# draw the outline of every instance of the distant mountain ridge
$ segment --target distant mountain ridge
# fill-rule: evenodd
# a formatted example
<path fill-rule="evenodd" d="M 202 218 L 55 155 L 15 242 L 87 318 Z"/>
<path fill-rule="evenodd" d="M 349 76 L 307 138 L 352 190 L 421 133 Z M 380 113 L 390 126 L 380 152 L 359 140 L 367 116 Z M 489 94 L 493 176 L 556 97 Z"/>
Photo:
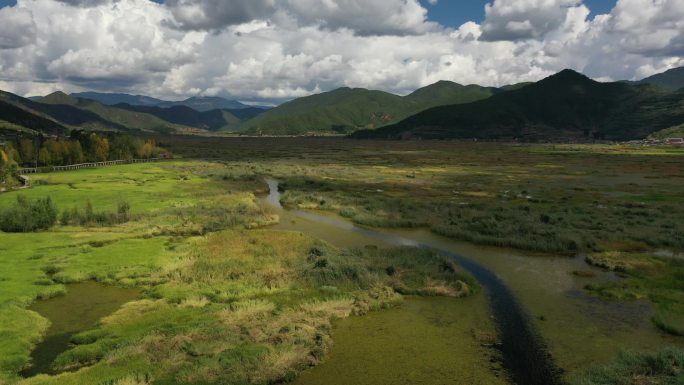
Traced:
<path fill-rule="evenodd" d="M 177 106 L 166 108 L 151 106 L 132 106 L 127 104 L 107 105 L 94 100 L 72 96 L 61 92 L 56 92 L 36 100 L 27 99 L 7 92 L 0 92 L 0 128 L 10 127 L 29 130 L 46 134 L 65 135 L 71 130 L 78 129 L 100 131 L 140 131 L 169 133 L 196 130 L 216 131 L 236 129 L 243 120 L 256 116 L 264 110 L 256 108 L 241 108 L 234 114 L 229 110 L 213 110 L 201 112 L 186 106 Z"/>
<path fill-rule="evenodd" d="M 425 109 L 440 105 L 470 102 L 487 98 L 497 92 L 496 88 L 483 87 L 475 85 L 465 86 L 449 81 L 442 81 L 417 90 L 404 97 L 381 91 L 377 91 L 360 88 L 342 88 L 293 100 L 268 111 L 242 124 L 243 131 L 252 134 L 296 135 L 318 133 L 347 133 L 362 129 L 373 129 L 397 122 L 402 119 Z"/>
<path fill-rule="evenodd" d="M 451 138 L 467 138 L 517 140 L 600 139 L 622 140 L 643 138 L 655 131 L 676 125 L 684 122 L 684 94 L 672 93 L 651 85 L 630 85 L 622 82 L 610 83 L 600 83 L 572 70 L 564 70 L 539 82 L 509 91 L 498 93 L 487 99 L 465 104 L 436 107 L 419 113 L 392 125 L 375 130 L 358 131 L 352 135 L 358 138 L 423 138 L 428 139 Z"/>
<path fill-rule="evenodd" d="M 126 104 L 118 104 L 113 107 L 125 110 L 153 115 L 161 119 L 174 124 L 201 129 L 209 131 L 216 131 L 237 130 L 241 122 L 256 116 L 263 112 L 263 109 L 255 108 L 243 108 L 234 110 L 222 109 L 217 109 L 201 112 L 186 106 L 181 105 L 164 108 L 157 106 L 137 106 Z"/>
<path fill-rule="evenodd" d="M 237 109 L 250 108 L 251 106 L 241 103 L 235 100 L 231 100 L 219 97 L 193 97 L 180 101 L 168 101 L 141 95 L 133 95 L 121 93 L 82 92 L 80 93 L 72 93 L 70 96 L 98 101 L 103 104 L 113 106 L 119 104 L 127 104 L 133 106 L 155 106 L 163 108 L 167 108 L 179 106 L 183 106 L 191 108 L 201 112 L 205 112 L 218 109 Z"/>
<path fill-rule="evenodd" d="M 106 105 L 114 105 L 124 103 L 133 105 L 152 106 L 165 102 L 165 101 L 147 96 L 139 95 L 133 95 L 121 93 L 109 93 L 87 92 L 81 92 L 77 93 L 71 93 L 69 96 L 86 99 L 94 100 Z"/>
<path fill-rule="evenodd" d="M 644 79 L 634 83 L 639 84 L 648 84 L 657 86 L 665 89 L 671 91 L 675 91 L 684 89 L 684 67 L 677 68 L 671 69 L 662 73 L 651 76 Z"/>
<path fill-rule="evenodd" d="M 496 88 L 442 81 L 419 89 L 405 96 L 360 88 L 344 88 L 296 99 L 269 110 L 242 105 L 237 109 L 222 108 L 205 110 L 213 106 L 236 106 L 223 98 L 191 98 L 182 102 L 166 102 L 140 95 L 104 94 L 109 101 L 132 100 L 139 104 L 120 103 L 111 105 L 58 92 L 33 100 L 0 91 L 0 130 L 30 130 L 63 135 L 74 129 L 96 130 L 198 133 L 202 131 L 219 131 L 245 133 L 251 135 L 308 135 L 351 134 L 359 138 L 421 138 L 432 139 L 453 138 L 534 141 L 605 139 L 616 140 L 641 139 L 655 132 L 684 124 L 684 89 L 679 82 L 684 73 L 683 69 L 675 69 L 635 82 L 600 83 L 572 70 L 565 70 L 534 83 L 522 83 Z"/>

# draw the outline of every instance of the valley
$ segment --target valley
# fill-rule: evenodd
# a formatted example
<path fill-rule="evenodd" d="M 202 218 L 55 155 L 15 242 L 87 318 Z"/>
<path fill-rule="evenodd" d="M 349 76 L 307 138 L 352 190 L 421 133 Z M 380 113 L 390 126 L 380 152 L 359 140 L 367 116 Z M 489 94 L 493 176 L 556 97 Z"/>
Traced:
<path fill-rule="evenodd" d="M 684 313 L 676 276 L 681 264 L 680 193 L 682 150 L 675 148 L 641 148 L 628 146 L 479 144 L 451 142 L 396 142 L 314 138 L 218 138 L 159 136 L 154 140 L 181 160 L 35 175 L 32 188 L 0 195 L 0 208 L 9 208 L 20 194 L 31 201 L 50 196 L 59 213 L 91 204 L 95 212 L 116 212 L 116 202 L 126 201 L 131 211 L 126 222 L 60 222 L 45 232 L 3 234 L 2 332 L 11 342 L 2 346 L 2 381 L 20 384 L 139 383 L 261 383 L 282 379 L 308 385 L 332 380 L 347 365 L 364 365 L 358 383 L 381 383 L 393 376 L 375 361 L 387 353 L 382 338 L 392 338 L 397 364 L 404 366 L 414 350 L 451 368 L 429 377 L 434 385 L 462 379 L 483 384 L 506 383 L 517 376 L 507 349 L 515 346 L 498 323 L 511 312 L 498 313 L 489 298 L 501 298 L 480 273 L 472 274 L 471 260 L 496 275 L 520 304 L 525 323 L 538 338 L 563 382 L 593 384 L 591 368 L 616 361 L 623 351 L 659 352 L 668 365 L 677 365 L 677 347 L 684 346 L 678 328 Z M 52 319 L 26 308 L 94 281 L 112 287 L 134 288 L 138 294 L 97 322 L 73 331 L 46 374 L 34 375 L 30 359 L 34 345 L 42 341 Z M 507 213 L 524 211 L 525 227 L 507 223 Z M 381 327 L 402 320 L 416 325 L 409 335 L 401 326 Z M 435 349 L 405 344 L 415 335 Z M 495 217 L 487 227 L 455 227 L 464 225 Z M 357 337 L 368 328 L 378 331 L 371 340 Z M 367 362 L 355 364 L 354 357 L 369 357 Z M 280 187 L 265 182 L 271 177 L 280 181 Z M 620 232 L 612 229 L 635 221 Z M 27 324 L 24 330 L 9 325 Z"/>
<path fill-rule="evenodd" d="M 684 0 L 0 0 L 0 385 L 684 385 Z"/>

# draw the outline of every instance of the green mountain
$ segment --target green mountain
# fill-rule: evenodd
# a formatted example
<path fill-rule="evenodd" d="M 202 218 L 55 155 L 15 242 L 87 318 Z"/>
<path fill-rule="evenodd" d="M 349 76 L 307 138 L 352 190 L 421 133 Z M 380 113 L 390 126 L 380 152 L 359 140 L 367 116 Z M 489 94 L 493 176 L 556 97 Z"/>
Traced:
<path fill-rule="evenodd" d="M 74 127 L 97 130 L 122 130 L 126 127 L 108 121 L 95 113 L 83 110 L 71 105 L 56 105 L 46 104 L 27 99 L 7 92 L 0 91 L 0 103 L 4 104 L 0 112 L 0 119 L 23 127 L 32 130 L 53 134 L 63 133 Z"/>
<path fill-rule="evenodd" d="M 126 104 L 110 106 L 93 100 L 71 96 L 61 92 L 56 92 L 38 100 L 32 100 L 9 93 L 0 91 L 0 130 L 6 131 L 29 130 L 48 134 L 65 135 L 72 129 L 116 131 L 142 131 L 169 132 L 186 131 L 190 129 L 196 129 L 212 131 L 225 130 L 236 130 L 242 121 L 255 117 L 265 110 L 251 107 L 235 110 L 213 110 L 201 112 L 185 106 L 165 108 L 154 106 L 133 106 Z"/>
<path fill-rule="evenodd" d="M 219 97 L 194 97 L 180 101 L 167 101 L 146 96 L 140 95 L 133 95 L 121 93 L 80 92 L 82 93 L 73 93 L 69 95 L 78 98 L 94 100 L 105 105 L 114 106 L 120 104 L 127 104 L 133 106 L 156 106 L 162 108 L 168 108 L 182 106 L 191 108 L 201 112 L 205 112 L 217 109 L 237 109 L 250 108 L 250 106 L 241 103 L 235 100 L 231 100 Z"/>
<path fill-rule="evenodd" d="M 21 131 L 28 130 L 53 135 L 65 134 L 69 130 L 62 125 L 40 114 L 32 112 L 17 106 L 2 99 L 4 92 L 0 92 L 0 131 L 8 130 L 15 131 Z"/>
<path fill-rule="evenodd" d="M 599 83 L 571 70 L 566 70 L 530 85 L 504 92 L 498 93 L 487 99 L 471 103 L 437 107 L 419 113 L 393 125 L 376 130 L 366 130 L 355 133 L 354 138 L 400 138 L 404 137 L 431 138 L 475 138 L 489 140 L 501 139 L 510 140 L 551 140 L 593 138 L 600 138 L 620 140 L 646 137 L 652 132 L 684 122 L 684 94 L 667 92 L 654 86 L 634 86 L 624 83 Z"/>
<path fill-rule="evenodd" d="M 177 106 L 186 106 L 201 112 L 205 112 L 218 109 L 236 109 L 249 108 L 250 106 L 241 103 L 235 100 L 230 100 L 219 97 L 193 97 L 182 101 L 175 101 L 169 102 L 167 101 L 157 104 L 158 107 L 167 108 Z"/>
<path fill-rule="evenodd" d="M 406 117 L 428 108 L 440 105 L 470 102 L 487 98 L 494 93 L 495 89 L 476 86 L 464 86 L 451 82 L 443 81 L 418 90 L 407 96 L 403 97 L 384 92 L 357 88 L 342 88 L 332 91 L 293 100 L 264 113 L 242 125 L 244 131 L 254 134 L 296 135 L 314 133 L 348 133 L 360 129 L 372 129 L 397 122 Z"/>
<path fill-rule="evenodd" d="M 118 104 L 113 107 L 126 110 L 149 114 L 157 117 L 165 121 L 178 125 L 201 129 L 210 131 L 233 130 L 237 129 L 242 121 L 255 117 L 265 110 L 256 108 L 248 108 L 233 110 L 213 110 L 201 112 L 185 106 L 176 106 L 167 108 L 163 108 L 156 106 L 146 106 L 123 104 Z"/>
<path fill-rule="evenodd" d="M 82 92 L 78 93 L 71 93 L 70 96 L 78 98 L 94 100 L 106 105 L 115 105 L 123 103 L 133 105 L 150 106 L 154 106 L 164 102 L 163 100 L 141 95 L 134 95 L 119 93 L 110 93 L 88 92 Z"/>
<path fill-rule="evenodd" d="M 635 83 L 640 84 L 648 84 L 657 86 L 665 89 L 671 91 L 675 91 L 684 88 L 684 67 L 677 68 L 671 69 L 663 73 L 657 74 L 650 77 L 644 79 Z"/>
<path fill-rule="evenodd" d="M 418 89 L 404 98 L 405 101 L 415 104 L 416 108 L 425 109 L 443 105 L 467 103 L 479 100 L 485 99 L 498 92 L 498 89 L 494 88 L 483 87 L 478 85 L 472 85 L 464 86 L 460 84 L 449 81 L 440 81 L 431 85 Z"/>
<path fill-rule="evenodd" d="M 75 107 L 82 111 L 95 114 L 111 124 L 120 130 L 137 130 L 163 132 L 174 132 L 178 127 L 171 123 L 149 114 L 134 111 L 130 111 L 110 106 L 105 105 L 97 101 L 69 96 L 62 92 L 56 92 L 41 99 L 40 103 L 48 105 L 55 105 L 60 107 L 69 106 Z"/>
<path fill-rule="evenodd" d="M 665 129 L 657 131 L 649 135 L 649 139 L 656 139 L 660 140 L 670 138 L 684 138 L 684 122 L 682 124 Z"/>

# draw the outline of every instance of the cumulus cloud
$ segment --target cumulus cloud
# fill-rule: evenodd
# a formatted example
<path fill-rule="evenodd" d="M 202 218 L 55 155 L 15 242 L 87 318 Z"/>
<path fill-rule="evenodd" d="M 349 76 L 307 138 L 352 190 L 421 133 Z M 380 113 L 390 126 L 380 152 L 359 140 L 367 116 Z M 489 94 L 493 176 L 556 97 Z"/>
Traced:
<path fill-rule="evenodd" d="M 275 10 L 275 0 L 234 0 L 230 1 L 220 0 L 170 0 L 166 2 L 173 15 L 173 20 L 179 28 L 199 30 L 214 29 L 218 29 L 233 25 L 249 22 L 256 19 L 267 18 L 272 15 Z"/>
<path fill-rule="evenodd" d="M 333 30 L 343 28 L 351 29 L 362 35 L 417 34 L 437 29 L 438 25 L 427 21 L 427 10 L 416 0 L 285 0 L 281 6 L 283 10 L 295 16 L 301 25 L 319 25 Z"/>
<path fill-rule="evenodd" d="M 403 94 L 440 80 L 496 86 L 539 79 L 565 68 L 574 68 L 598 79 L 636 79 L 684 64 L 684 0 L 619 0 L 611 13 L 591 18 L 589 8 L 576 0 L 496 0 L 487 7 L 487 18 L 483 23 L 469 22 L 457 28 L 446 28 L 426 20 L 426 9 L 414 0 L 203 0 L 175 0 L 163 6 L 147 0 L 72 1 L 42 0 L 19 0 L 17 6 L 0 9 L 0 88 L 28 96 L 58 89 L 127 92 L 174 99 L 198 95 L 218 95 L 265 103 L 274 103 L 343 86 L 373 88 Z"/>
<path fill-rule="evenodd" d="M 627 52 L 647 55 L 678 56 L 684 55 L 684 0 L 620 0 L 616 6 L 606 26 L 606 31 L 617 37 L 617 41 Z"/>
<path fill-rule="evenodd" d="M 71 5 L 72 6 L 87 7 L 91 7 L 100 5 L 114 1 L 119 1 L 117 0 L 56 0 L 56 1 Z"/>
<path fill-rule="evenodd" d="M 329 29 L 350 29 L 361 35 L 410 34 L 421 33 L 438 28 L 438 24 L 427 21 L 427 11 L 417 0 L 243 0 L 170 0 L 166 3 L 173 15 L 173 19 L 168 22 L 182 29 L 205 30 L 216 30 L 256 20 L 266 20 L 281 26 L 318 26 Z"/>
<path fill-rule="evenodd" d="M 542 37 L 547 33 L 557 28 L 566 18 L 567 13 L 572 8 L 581 5 L 582 0 L 497 0 L 485 6 L 486 19 L 483 25 L 483 32 L 482 39 L 491 41 L 525 39 Z"/>
<path fill-rule="evenodd" d="M 0 49 L 9 49 L 22 47 L 31 43 L 35 40 L 36 32 L 36 25 L 34 21 L 32 13 L 28 9 L 13 8 L 8 7 L 4 8 L 0 8 L 0 25 L 3 25 L 0 29 Z"/>

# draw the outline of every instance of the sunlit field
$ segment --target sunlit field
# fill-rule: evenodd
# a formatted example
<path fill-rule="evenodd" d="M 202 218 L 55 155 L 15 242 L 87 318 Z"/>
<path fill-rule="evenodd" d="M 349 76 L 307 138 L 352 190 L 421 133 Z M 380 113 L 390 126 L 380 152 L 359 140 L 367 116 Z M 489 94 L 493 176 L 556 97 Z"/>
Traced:
<path fill-rule="evenodd" d="M 508 382 L 496 350 L 498 334 L 487 314 L 485 293 L 472 275 L 450 259 L 424 249 L 333 243 L 287 227 L 305 229 L 304 224 L 267 205 L 262 198 L 268 191 L 265 178 L 278 179 L 285 209 L 318 212 L 366 227 L 386 231 L 419 228 L 458 242 L 530 253 L 541 261 L 551 256 L 586 258 L 586 267 L 567 272 L 569 280 L 609 271 L 616 279 L 592 281 L 582 289 L 588 296 L 618 302 L 647 302 L 652 312 L 648 326 L 669 345 L 683 346 L 684 298 L 682 253 L 684 228 L 684 149 L 595 145 L 513 145 L 446 142 L 373 142 L 332 139 L 262 139 L 162 137 L 156 141 L 184 159 L 32 176 L 32 188 L 0 194 L 0 212 L 13 206 L 19 195 L 34 201 L 49 196 L 58 210 L 58 223 L 48 230 L 28 233 L 1 233 L 0 288 L 0 384 L 265 384 L 296 380 L 300 373 L 323 363 L 321 367 L 295 381 L 307 385 L 336 376 L 335 340 L 337 320 L 357 315 L 360 325 L 340 323 L 340 354 L 388 354 L 353 342 L 359 331 L 381 321 L 384 310 L 416 325 L 426 340 L 439 341 L 453 332 L 459 339 L 423 357 L 451 355 L 461 363 L 446 375 L 489 384 Z M 94 281 L 113 287 L 137 288 L 137 297 L 90 327 L 75 331 L 47 373 L 22 379 L 21 372 L 31 367 L 31 351 L 48 333 L 50 321 L 32 310 L 31 304 L 68 294 L 70 284 Z M 602 369 L 574 368 L 563 377 L 580 384 L 603 384 L 601 377 L 624 375 L 626 366 L 653 362 L 639 352 Z M 115 213 L 120 202 L 130 205 L 130 216 L 120 223 L 65 223 L 64 211 Z M 682 371 L 681 351 L 674 348 L 659 355 L 659 370 L 643 364 L 638 374 L 668 381 Z M 446 296 L 451 310 L 439 311 L 415 299 L 423 296 Z M 406 311 L 402 305 L 406 296 L 411 298 Z M 363 323 L 364 314 L 375 313 Z"/>

